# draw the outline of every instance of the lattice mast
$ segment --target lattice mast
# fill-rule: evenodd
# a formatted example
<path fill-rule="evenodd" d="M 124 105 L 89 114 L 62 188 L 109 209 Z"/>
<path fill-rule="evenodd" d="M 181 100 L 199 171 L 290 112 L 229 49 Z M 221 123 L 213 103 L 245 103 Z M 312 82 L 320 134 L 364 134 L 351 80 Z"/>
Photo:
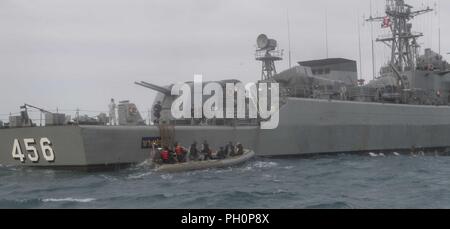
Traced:
<path fill-rule="evenodd" d="M 420 46 L 416 40 L 424 34 L 412 31 L 412 25 L 411 21 L 417 16 L 433 11 L 430 7 L 416 11 L 412 11 L 413 7 L 405 3 L 405 0 L 386 0 L 386 16 L 382 17 L 370 17 L 367 21 L 371 22 L 378 21 L 382 21 L 382 28 L 388 28 L 391 30 L 391 34 L 386 37 L 381 37 L 377 39 L 377 42 L 382 42 L 391 48 L 391 57 L 390 62 L 392 67 L 401 72 L 408 70 L 412 70 L 416 68 L 416 62 Z"/>

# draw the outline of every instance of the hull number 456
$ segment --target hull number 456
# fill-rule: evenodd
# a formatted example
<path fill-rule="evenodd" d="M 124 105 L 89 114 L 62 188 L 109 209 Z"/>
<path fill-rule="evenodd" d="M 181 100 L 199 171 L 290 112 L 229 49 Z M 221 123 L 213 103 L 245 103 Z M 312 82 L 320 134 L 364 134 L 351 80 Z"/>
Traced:
<path fill-rule="evenodd" d="M 44 159 L 49 162 L 55 162 L 55 155 L 53 150 L 51 141 L 47 138 L 42 138 L 38 141 L 33 138 L 27 138 L 23 140 L 24 149 L 20 144 L 18 139 L 14 139 L 13 147 L 12 152 L 12 156 L 15 160 L 19 160 L 24 164 L 27 158 L 34 163 L 38 163 L 40 159 L 40 152 Z M 38 145 L 40 149 L 38 152 Z"/>

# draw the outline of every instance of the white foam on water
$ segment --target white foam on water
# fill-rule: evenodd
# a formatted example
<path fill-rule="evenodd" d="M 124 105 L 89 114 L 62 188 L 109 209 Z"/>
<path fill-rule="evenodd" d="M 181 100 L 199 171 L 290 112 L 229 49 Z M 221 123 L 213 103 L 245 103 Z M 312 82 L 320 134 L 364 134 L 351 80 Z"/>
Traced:
<path fill-rule="evenodd" d="M 136 175 L 130 175 L 129 174 L 128 179 L 141 179 L 154 173 L 152 172 L 146 172 L 148 173 L 144 173 Z"/>
<path fill-rule="evenodd" d="M 105 179 L 105 180 L 112 181 L 116 181 L 119 179 L 109 176 L 105 175 L 101 175 L 99 176 Z"/>
<path fill-rule="evenodd" d="M 70 198 L 52 198 L 44 199 L 41 201 L 46 202 L 72 202 L 87 203 L 97 200 L 93 198 L 78 199 L 76 198 L 72 198 L 68 197 Z"/>
<path fill-rule="evenodd" d="M 278 163 L 272 162 L 256 162 L 254 165 L 254 167 L 261 168 L 269 168 L 278 166 Z"/>
<path fill-rule="evenodd" d="M 278 194 L 287 193 L 287 190 L 282 189 L 278 189 L 272 194 Z"/>
<path fill-rule="evenodd" d="M 162 195 L 166 198 L 171 198 L 177 196 L 175 194 L 169 193 L 165 193 Z"/>
<path fill-rule="evenodd" d="M 173 175 L 168 174 L 165 174 L 161 175 L 161 178 L 165 180 L 171 180 L 173 177 Z"/>
<path fill-rule="evenodd" d="M 230 167 L 223 169 L 215 170 L 214 173 L 219 174 L 224 173 L 231 172 L 234 170 Z"/>
<path fill-rule="evenodd" d="M 378 157 L 378 155 L 374 153 L 373 154 L 372 152 L 368 154 L 372 157 Z"/>
<path fill-rule="evenodd" d="M 142 167 L 150 167 L 154 165 L 154 163 L 152 162 L 153 161 L 148 159 L 146 160 L 141 163 L 135 166 L 139 168 Z"/>
<path fill-rule="evenodd" d="M 246 167 L 241 168 L 240 171 L 243 172 L 251 171 L 254 169 L 250 166 L 246 166 Z"/>

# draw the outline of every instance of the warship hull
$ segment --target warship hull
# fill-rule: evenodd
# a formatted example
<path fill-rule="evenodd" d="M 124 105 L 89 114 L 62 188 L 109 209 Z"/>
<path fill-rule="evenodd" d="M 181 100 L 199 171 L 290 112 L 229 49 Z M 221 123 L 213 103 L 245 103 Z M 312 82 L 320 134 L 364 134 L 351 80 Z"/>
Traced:
<path fill-rule="evenodd" d="M 355 102 L 293 98 L 289 98 L 280 111 L 280 122 L 278 128 L 273 130 L 263 130 L 256 126 L 178 126 L 174 127 L 174 140 L 187 147 L 194 141 L 201 142 L 206 139 L 212 147 L 216 149 L 230 141 L 243 143 L 244 147 L 254 150 L 257 156 L 299 156 L 346 153 L 389 152 L 411 152 L 418 151 L 442 153 L 450 147 L 450 106 L 424 106 Z M 92 167 L 125 165 L 141 163 L 150 157 L 151 150 L 145 141 L 161 137 L 159 128 L 155 126 L 57 126 L 53 127 L 38 127 L 7 129 L 0 130 L 0 164 L 8 166 L 63 167 Z M 55 158 L 49 162 L 44 156 L 48 152 L 39 143 L 41 139 L 48 139 Z M 18 151 L 14 144 L 19 144 L 20 152 L 23 156 L 22 160 L 15 155 Z M 38 161 L 33 150 L 39 155 Z"/>
<path fill-rule="evenodd" d="M 227 141 L 242 142 L 246 148 L 252 148 L 258 156 L 302 156 L 322 154 L 382 152 L 436 152 L 441 153 L 446 151 L 450 146 L 450 106 L 424 106 L 372 103 L 337 101 L 310 99 L 290 98 L 280 111 L 280 122 L 278 128 L 273 130 L 263 130 L 257 127 L 235 128 L 195 127 L 177 129 L 177 139 L 184 144 L 189 144 L 193 138 L 198 140 L 206 139 L 214 146 L 222 145 Z M 189 141 L 183 142 L 183 138 Z"/>
<path fill-rule="evenodd" d="M 141 147 L 142 136 L 154 135 L 158 134 L 157 128 L 127 127 L 97 126 L 56 126 L 54 127 L 38 127 L 7 129 L 0 130 L 0 164 L 7 166 L 21 165 L 25 166 L 42 167 L 60 167 L 64 168 L 89 167 L 109 167 L 121 165 L 127 165 L 145 161 L 149 156 L 150 151 Z M 54 155 L 54 160 L 48 161 L 44 156 L 45 152 L 39 144 L 40 139 L 46 138 L 51 142 L 50 146 Z M 17 155 L 17 148 L 14 147 L 15 141 L 19 143 L 21 152 L 24 156 L 23 160 L 14 157 L 14 151 Z M 31 150 L 26 150 L 25 139 L 33 139 L 36 144 L 28 144 Z M 32 161 L 29 155 L 35 158 L 33 148 L 36 149 L 39 159 Z"/>

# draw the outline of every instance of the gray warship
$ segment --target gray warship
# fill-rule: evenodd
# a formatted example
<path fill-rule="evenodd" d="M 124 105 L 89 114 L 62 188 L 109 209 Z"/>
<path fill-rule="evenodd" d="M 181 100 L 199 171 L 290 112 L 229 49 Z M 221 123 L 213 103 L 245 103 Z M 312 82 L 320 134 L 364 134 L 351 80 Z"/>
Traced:
<path fill-rule="evenodd" d="M 256 118 L 232 119 L 175 119 L 171 113 L 172 104 L 177 97 L 170 94 L 174 85 L 160 86 L 142 81 L 135 84 L 159 92 L 153 105 L 162 108 L 152 114 L 152 120 L 156 120 L 156 124 L 146 125 L 135 105 L 127 101 L 119 104 L 119 126 L 106 125 L 108 116 L 102 115 L 92 120 L 83 120 L 78 117 L 74 120 L 67 120 L 66 115 L 39 110 L 45 114 L 46 125 L 42 127 L 36 125 L 29 120 L 26 105 L 19 116 L 11 116 L 9 124 L 3 123 L 0 132 L 0 164 L 13 166 L 20 165 L 41 167 L 81 167 L 126 165 L 140 163 L 149 158 L 151 149 L 155 143 L 170 144 L 176 141 L 188 147 L 192 142 L 207 140 L 214 149 L 230 141 L 239 142 L 259 156 L 275 157 L 282 156 L 301 156 L 344 153 L 375 154 L 425 153 L 444 154 L 450 150 L 450 67 L 440 54 L 428 49 L 421 53 L 418 39 L 424 34 L 413 32 L 411 21 L 417 16 L 432 11 L 432 9 L 415 10 L 403 0 L 387 0 L 385 17 L 371 17 L 368 21 L 378 21 L 391 30 L 391 35 L 376 39 L 391 48 L 391 58 L 374 79 L 366 84 L 358 78 L 356 61 L 338 58 L 298 62 L 298 66 L 276 73 L 275 62 L 283 59 L 275 41 L 264 35 L 258 37 L 256 59 L 262 62 L 262 76 L 259 82 L 278 83 L 280 88 L 279 124 L 277 128 L 268 130 L 261 128 L 261 119 Z M 240 82 L 234 79 L 217 82 L 223 87 L 228 83 Z M 193 82 L 187 82 L 193 87 Z"/>

